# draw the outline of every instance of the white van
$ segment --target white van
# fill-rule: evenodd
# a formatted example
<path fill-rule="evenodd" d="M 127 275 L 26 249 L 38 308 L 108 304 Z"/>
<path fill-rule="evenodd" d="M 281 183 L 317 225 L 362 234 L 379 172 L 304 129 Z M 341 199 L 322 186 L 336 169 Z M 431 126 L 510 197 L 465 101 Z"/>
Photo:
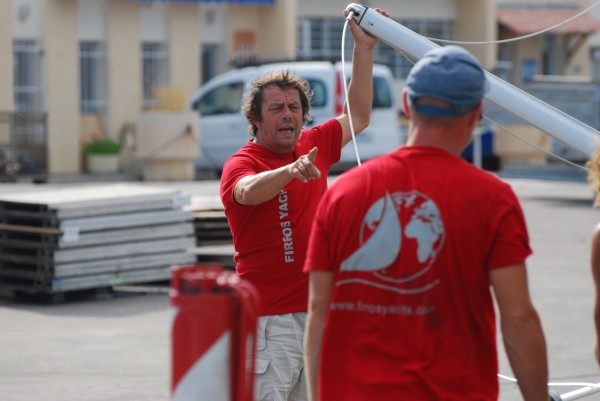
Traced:
<path fill-rule="evenodd" d="M 310 114 L 313 118 L 310 126 L 320 123 L 330 118 L 340 115 L 345 100 L 342 76 L 342 62 L 335 64 L 328 62 L 295 62 L 292 63 L 267 64 L 256 67 L 247 67 L 222 74 L 205 83 L 189 102 L 189 107 L 197 112 L 200 118 L 200 156 L 196 163 L 196 170 L 209 170 L 220 173 L 226 160 L 251 138 L 248 128 L 248 123 L 241 111 L 243 100 L 249 89 L 249 83 L 256 77 L 274 71 L 289 69 L 309 82 L 313 94 Z M 390 151 L 401 144 L 401 128 L 398 116 L 399 99 L 392 74 L 386 66 L 374 65 L 373 71 L 374 89 L 373 106 L 370 126 L 357 137 L 358 152 L 362 161 Z M 357 163 L 354 144 L 350 143 L 342 149 L 341 160 L 332 170 L 343 170 Z M 351 62 L 346 62 L 345 70 L 348 80 L 351 73 Z M 349 109 L 352 113 L 352 103 Z"/>

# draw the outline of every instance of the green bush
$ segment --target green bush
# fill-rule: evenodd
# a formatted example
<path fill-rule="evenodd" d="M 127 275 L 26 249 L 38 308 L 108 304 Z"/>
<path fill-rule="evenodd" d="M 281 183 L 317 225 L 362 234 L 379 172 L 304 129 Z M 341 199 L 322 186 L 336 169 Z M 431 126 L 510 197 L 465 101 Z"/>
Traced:
<path fill-rule="evenodd" d="M 120 150 L 120 145 L 113 140 L 107 139 L 102 139 L 104 140 L 99 140 L 86 144 L 85 149 L 85 154 L 118 154 Z"/>

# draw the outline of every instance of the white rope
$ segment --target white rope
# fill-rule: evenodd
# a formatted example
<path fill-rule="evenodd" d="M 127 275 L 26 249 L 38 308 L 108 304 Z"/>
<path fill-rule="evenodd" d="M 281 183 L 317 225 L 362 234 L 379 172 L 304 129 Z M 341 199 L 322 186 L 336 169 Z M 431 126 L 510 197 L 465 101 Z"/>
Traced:
<path fill-rule="evenodd" d="M 596 7 L 600 5 L 600 0 L 573 16 L 559 23 L 539 31 L 519 37 L 504 40 L 486 41 L 455 41 L 426 37 L 430 40 L 439 43 L 454 44 L 485 45 L 486 44 L 499 44 L 520 41 L 539 35 L 567 24 L 572 21 L 589 12 Z M 344 85 L 346 106 L 348 111 L 351 133 L 358 165 L 361 165 L 354 129 L 352 121 L 350 107 L 345 69 L 345 56 L 344 54 L 346 29 L 352 14 L 350 13 L 344 24 L 341 49 L 342 55 L 342 72 Z M 508 129 L 488 118 L 484 116 L 485 119 L 497 127 L 534 148 L 569 165 L 576 167 L 585 171 L 590 171 L 586 167 L 572 162 L 537 145 L 527 140 L 512 132 Z"/>
<path fill-rule="evenodd" d="M 533 33 L 518 37 L 508 39 L 491 41 L 474 42 L 466 41 L 456 41 L 432 38 L 428 37 L 426 38 L 432 41 L 440 43 L 453 44 L 485 45 L 486 44 L 500 44 L 513 42 L 526 39 L 537 36 L 562 26 L 574 20 L 587 13 L 596 7 L 600 5 L 600 1 L 597 1 L 596 3 L 573 16 L 559 23 L 539 31 Z"/>
<path fill-rule="evenodd" d="M 517 381 L 516 379 L 511 377 L 500 374 L 497 375 L 497 376 L 502 379 L 516 383 Z"/>
<path fill-rule="evenodd" d="M 600 383 L 575 382 L 548 382 L 548 386 L 552 386 L 554 387 L 558 386 L 569 387 L 581 387 L 600 388 Z M 496 375 L 502 379 L 515 383 L 518 383 L 517 379 L 507 376 L 500 374 Z"/>
<path fill-rule="evenodd" d="M 562 157 L 537 145 L 514 133 L 507 128 L 503 126 L 495 121 L 484 115 L 481 117 L 496 127 L 507 133 L 517 139 L 538 150 L 550 156 L 567 164 L 582 170 L 588 172 L 591 170 L 585 166 L 580 165 Z M 600 0 L 599 2 L 596 4 L 600 4 Z"/>
<path fill-rule="evenodd" d="M 497 44 L 509 43 L 527 39 L 539 35 L 567 24 L 572 21 L 589 12 L 596 7 L 600 5 L 600 0 L 573 16 L 559 23 L 539 31 L 519 37 L 504 40 L 484 41 L 479 42 L 477 41 L 469 42 L 471 41 L 455 41 L 432 38 L 428 37 L 429 40 L 440 43 L 453 44 L 467 44 L 474 45 Z M 485 118 L 499 128 L 516 138 L 537 149 L 565 163 L 583 170 L 588 171 L 590 170 L 584 166 L 579 165 L 542 148 L 511 132 L 511 131 L 486 117 Z"/>
<path fill-rule="evenodd" d="M 561 386 L 566 387 L 587 387 L 599 389 L 600 387 L 600 383 L 592 384 L 594 383 L 578 382 L 550 382 L 549 381 L 548 386 L 559 387 Z"/>
<path fill-rule="evenodd" d="M 350 12 L 348 16 L 345 21 L 343 30 L 341 43 L 342 65 L 342 77 L 344 88 L 345 98 L 345 102 L 347 110 L 350 127 L 351 134 L 358 166 L 361 166 L 361 162 L 358 150 L 353 124 L 348 93 L 348 88 L 345 70 L 345 39 L 347 27 L 349 22 L 349 18 L 352 18 L 353 12 Z"/>
<path fill-rule="evenodd" d="M 483 117 L 495 126 L 519 140 L 540 151 L 565 163 L 583 170 L 589 172 L 588 168 L 570 161 L 543 148 L 529 141 L 510 131 L 510 130 L 489 118 L 485 116 Z"/>

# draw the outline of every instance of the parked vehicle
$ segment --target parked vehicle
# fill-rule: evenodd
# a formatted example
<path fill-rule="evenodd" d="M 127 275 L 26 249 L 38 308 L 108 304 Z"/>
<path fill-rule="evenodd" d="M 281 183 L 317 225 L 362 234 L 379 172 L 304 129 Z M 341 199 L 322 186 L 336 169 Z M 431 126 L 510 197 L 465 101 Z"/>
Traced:
<path fill-rule="evenodd" d="M 251 138 L 248 128 L 248 122 L 241 113 L 242 101 L 249 89 L 249 83 L 256 77 L 273 71 L 289 69 L 308 81 L 313 92 L 311 111 L 313 119 L 309 127 L 341 114 L 345 99 L 343 84 L 342 64 L 326 62 L 295 62 L 289 63 L 266 64 L 256 67 L 247 67 L 222 74 L 214 78 L 202 86 L 189 102 L 189 107 L 199 113 L 200 121 L 200 156 L 196 163 L 197 170 L 212 170 L 220 173 L 227 158 L 241 147 Z M 388 67 L 374 64 L 373 73 L 374 87 L 373 108 L 370 126 L 356 138 L 361 161 L 383 154 L 393 149 L 401 143 L 401 128 L 398 115 L 399 102 L 393 77 Z M 334 169 L 342 170 L 357 163 L 354 146 L 350 143 L 343 148 L 340 162 Z M 351 74 L 351 63 L 346 63 L 345 70 L 348 80 Z M 352 103 L 349 109 L 352 113 Z"/>

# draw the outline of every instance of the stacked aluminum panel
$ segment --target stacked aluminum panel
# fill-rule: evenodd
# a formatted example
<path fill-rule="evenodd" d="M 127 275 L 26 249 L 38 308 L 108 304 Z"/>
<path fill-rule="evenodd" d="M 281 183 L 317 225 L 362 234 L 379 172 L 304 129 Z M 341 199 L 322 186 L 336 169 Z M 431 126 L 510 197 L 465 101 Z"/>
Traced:
<path fill-rule="evenodd" d="M 193 213 L 197 247 L 195 251 L 197 255 L 197 261 L 201 263 L 217 263 L 231 269 L 235 269 L 233 240 L 228 222 L 224 212 L 223 205 L 219 197 L 201 196 L 194 196 L 189 205 L 184 208 Z"/>
<path fill-rule="evenodd" d="M 171 266 L 194 263 L 196 258 L 193 252 L 195 237 L 192 213 L 183 209 L 189 202 L 189 196 L 175 190 L 128 184 L 82 186 L 0 196 L 0 288 L 46 293 L 54 293 L 170 279 Z"/>
<path fill-rule="evenodd" d="M 202 196 L 197 195 L 191 198 L 191 203 L 184 208 L 193 213 L 194 219 L 194 224 L 196 235 L 196 242 L 199 247 L 204 245 L 227 244 L 232 243 L 232 236 L 222 203 L 218 197 Z"/>

